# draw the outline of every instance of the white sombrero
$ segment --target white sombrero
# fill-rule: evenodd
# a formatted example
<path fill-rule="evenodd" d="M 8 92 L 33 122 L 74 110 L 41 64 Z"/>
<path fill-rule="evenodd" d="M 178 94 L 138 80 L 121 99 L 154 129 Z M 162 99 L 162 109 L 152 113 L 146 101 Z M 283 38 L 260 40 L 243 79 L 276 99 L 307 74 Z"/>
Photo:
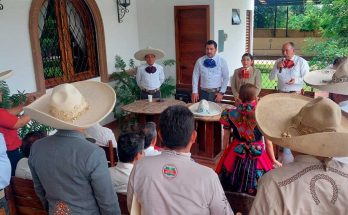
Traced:
<path fill-rule="evenodd" d="M 4 80 L 8 78 L 13 75 L 13 71 L 11 70 L 6 70 L 8 71 L 1 72 L 0 75 L 0 81 Z"/>
<path fill-rule="evenodd" d="M 135 59 L 142 61 L 146 60 L 145 59 L 145 56 L 149 54 L 152 54 L 156 56 L 156 59 L 160 59 L 164 57 L 165 55 L 164 51 L 160 50 L 161 49 L 157 49 L 150 47 L 146 47 L 148 48 L 142 49 L 138 51 L 134 54 Z"/>
<path fill-rule="evenodd" d="M 222 111 L 220 106 L 217 104 L 213 102 L 207 101 L 203 99 L 198 103 L 192 104 L 189 108 L 194 115 L 199 116 L 213 116 L 220 115 Z"/>
<path fill-rule="evenodd" d="M 88 128 L 99 122 L 104 118 L 112 111 L 116 101 L 116 95 L 114 90 L 108 85 L 104 83 L 92 81 L 82 81 L 69 84 L 62 84 L 55 87 L 28 106 L 24 107 L 24 111 L 33 119 L 41 123 L 57 129 L 72 130 L 80 128 Z"/>
<path fill-rule="evenodd" d="M 348 60 L 346 60 L 338 66 L 337 70 L 329 69 L 318 70 L 310 72 L 304 77 L 304 81 L 309 85 L 320 90 L 338 94 L 348 95 Z"/>
<path fill-rule="evenodd" d="M 256 107 L 255 116 L 259 127 L 263 134 L 274 143 L 298 152 L 317 156 L 328 157 L 341 157 L 348 156 L 348 119 L 342 116 L 340 107 L 335 103 L 329 99 L 321 97 L 314 99 L 295 94 L 284 94 L 280 93 L 265 96 L 261 99 Z"/>

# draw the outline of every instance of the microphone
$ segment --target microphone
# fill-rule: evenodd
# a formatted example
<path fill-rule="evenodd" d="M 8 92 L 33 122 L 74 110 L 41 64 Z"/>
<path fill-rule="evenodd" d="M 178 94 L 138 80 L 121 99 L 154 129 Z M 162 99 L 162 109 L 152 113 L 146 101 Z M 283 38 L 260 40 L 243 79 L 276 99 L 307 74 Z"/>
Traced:
<path fill-rule="evenodd" d="M 282 72 L 282 68 L 284 67 L 280 67 L 279 72 L 280 74 Z M 281 58 L 283 59 L 280 61 L 284 62 L 285 58 Z"/>

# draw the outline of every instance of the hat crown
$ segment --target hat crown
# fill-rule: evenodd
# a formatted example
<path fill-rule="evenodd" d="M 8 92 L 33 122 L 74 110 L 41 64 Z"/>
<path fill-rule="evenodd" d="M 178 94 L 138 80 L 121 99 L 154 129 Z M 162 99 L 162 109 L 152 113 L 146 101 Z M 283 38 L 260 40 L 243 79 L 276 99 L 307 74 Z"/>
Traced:
<path fill-rule="evenodd" d="M 301 109 L 298 114 L 294 117 L 292 121 L 296 126 L 300 133 L 312 133 L 330 131 L 337 131 L 337 129 L 340 125 L 341 119 L 341 111 L 338 105 L 329 99 L 320 97 L 319 97 L 309 102 L 303 107 Z"/>
<path fill-rule="evenodd" d="M 63 84 L 55 87 L 52 92 L 50 99 L 50 107 L 51 105 L 50 113 L 55 117 L 64 121 L 71 121 L 75 120 L 79 116 L 89 107 L 85 100 L 83 96 L 76 87 L 70 84 Z"/>
<path fill-rule="evenodd" d="M 340 78 L 344 77 L 348 77 L 348 59 L 345 60 L 345 61 L 340 64 L 336 70 L 336 72 L 334 74 L 335 77 Z"/>
<path fill-rule="evenodd" d="M 208 101 L 203 99 L 203 100 L 200 101 L 197 111 L 199 113 L 209 114 L 210 113 L 210 109 Z"/>

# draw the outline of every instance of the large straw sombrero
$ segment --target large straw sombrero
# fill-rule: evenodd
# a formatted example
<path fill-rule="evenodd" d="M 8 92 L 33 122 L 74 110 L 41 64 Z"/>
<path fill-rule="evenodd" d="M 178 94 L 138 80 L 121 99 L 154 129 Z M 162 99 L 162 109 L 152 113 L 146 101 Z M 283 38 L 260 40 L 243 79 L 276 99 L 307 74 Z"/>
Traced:
<path fill-rule="evenodd" d="M 305 77 L 304 76 L 304 81 L 309 85 L 320 90 L 338 94 L 348 95 L 348 60 L 345 60 L 344 62 L 340 64 L 336 70 L 328 69 L 318 70 L 307 73 Z"/>
<path fill-rule="evenodd" d="M 284 94 L 280 93 L 265 96 L 261 99 L 256 107 L 255 116 L 259 127 L 263 134 L 274 143 L 298 152 L 317 156 L 328 157 L 341 157 L 348 156 L 348 119 L 342 116 L 340 107 L 335 103 L 329 99 L 321 97 L 314 99 L 295 94 Z"/>
<path fill-rule="evenodd" d="M 11 70 L 6 70 L 8 71 L 1 72 L 0 75 L 0 81 L 4 80 L 8 78 L 13 75 L 13 71 Z"/>
<path fill-rule="evenodd" d="M 152 54 L 156 56 L 156 59 L 160 59 L 164 57 L 165 56 L 165 52 L 159 49 L 157 49 L 150 47 L 146 47 L 148 48 L 142 49 L 138 51 L 134 54 L 135 59 L 142 61 L 146 60 L 145 59 L 145 56 L 149 54 Z"/>
<path fill-rule="evenodd" d="M 189 108 L 194 115 L 199 116 L 213 116 L 220 115 L 222 111 L 220 106 L 217 104 L 213 102 L 207 101 L 203 99 L 198 104 L 198 102 L 191 105 Z"/>
<path fill-rule="evenodd" d="M 58 85 L 37 100 L 24 108 L 25 113 L 29 115 L 33 119 L 41 123 L 57 129 L 74 130 L 80 128 L 88 128 L 99 122 L 104 118 L 112 111 L 116 101 L 116 95 L 113 89 L 108 85 L 104 83 L 92 81 L 82 81 L 69 84 Z"/>

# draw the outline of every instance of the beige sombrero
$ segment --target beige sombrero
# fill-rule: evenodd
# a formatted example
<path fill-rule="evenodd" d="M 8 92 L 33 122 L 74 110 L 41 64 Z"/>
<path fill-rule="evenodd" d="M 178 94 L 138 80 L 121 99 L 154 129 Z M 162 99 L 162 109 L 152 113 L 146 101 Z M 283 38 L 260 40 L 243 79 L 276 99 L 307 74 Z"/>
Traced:
<path fill-rule="evenodd" d="M 304 81 L 309 85 L 315 88 L 325 91 L 339 94 L 348 95 L 348 59 L 341 63 L 336 70 L 328 69 L 318 70 L 310 72 L 304 77 Z"/>
<path fill-rule="evenodd" d="M 134 54 L 135 59 L 142 61 L 146 60 L 145 59 L 145 56 L 149 54 L 152 54 L 156 56 L 156 59 L 160 59 L 164 57 L 165 56 L 165 52 L 159 49 L 157 49 L 150 47 L 146 47 L 148 48 L 142 49 L 138 51 Z"/>
<path fill-rule="evenodd" d="M 207 101 L 203 99 L 198 104 L 198 102 L 191 105 L 189 108 L 194 115 L 199 116 L 213 116 L 220 115 L 222 111 L 220 106 L 217 104 L 213 102 Z"/>
<path fill-rule="evenodd" d="M 4 80 L 8 78 L 13 75 L 13 71 L 11 70 L 6 70 L 8 71 L 1 72 L 0 75 L 0 81 Z"/>
<path fill-rule="evenodd" d="M 255 116 L 259 127 L 263 134 L 274 143 L 298 152 L 317 156 L 328 157 L 341 157 L 348 156 L 348 119 L 342 116 L 340 107 L 335 103 L 329 99 L 320 97 L 313 99 L 295 94 L 286 94 L 280 93 L 265 96 L 261 99 L 256 107 Z"/>
<path fill-rule="evenodd" d="M 25 107 L 24 108 L 25 113 L 35 120 L 41 123 L 57 129 L 74 130 L 80 128 L 88 128 L 99 122 L 104 118 L 112 111 L 116 101 L 116 95 L 113 89 L 108 85 L 104 83 L 92 81 L 82 81 L 69 84 L 63 84 L 56 86 L 31 104 Z"/>

